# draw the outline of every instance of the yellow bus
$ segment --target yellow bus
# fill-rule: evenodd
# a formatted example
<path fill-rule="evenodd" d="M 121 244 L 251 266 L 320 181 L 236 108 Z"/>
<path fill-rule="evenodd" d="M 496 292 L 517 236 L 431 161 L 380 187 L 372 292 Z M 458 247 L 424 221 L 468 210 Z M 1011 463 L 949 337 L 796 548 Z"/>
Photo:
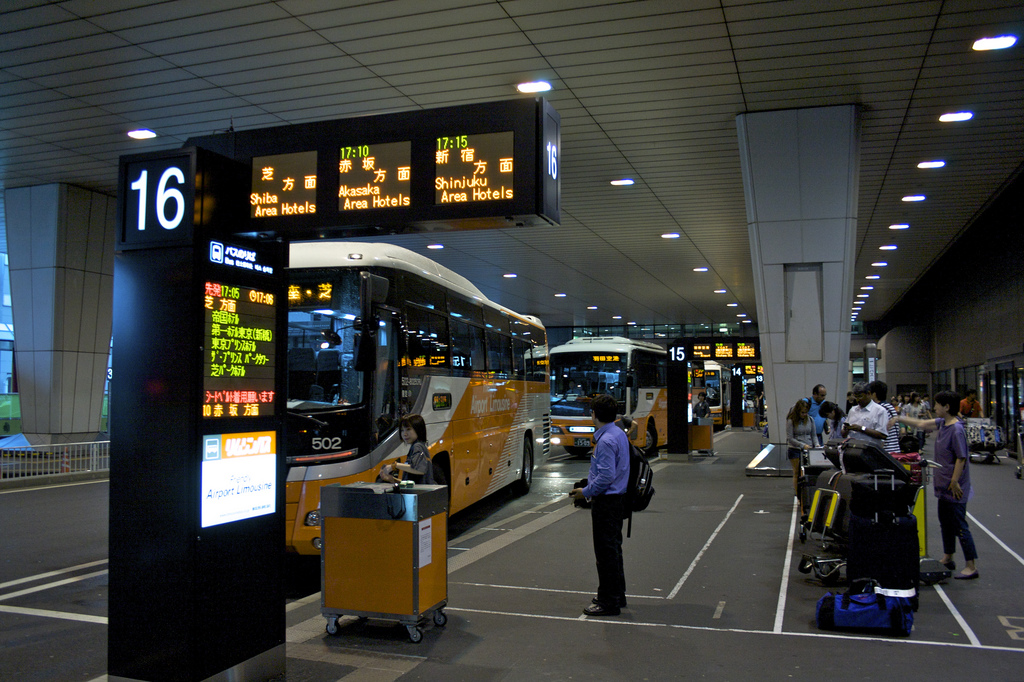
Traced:
<path fill-rule="evenodd" d="M 591 450 L 594 428 L 589 403 L 598 394 L 610 394 L 619 402 L 619 414 L 630 416 L 633 422 L 629 435 L 632 442 L 652 456 L 667 439 L 667 351 L 657 344 L 620 337 L 582 337 L 550 349 L 548 360 L 551 380 L 551 443 L 563 446 L 568 453 L 581 456 Z"/>
<path fill-rule="evenodd" d="M 375 481 L 381 467 L 405 455 L 409 448 L 400 440 L 398 424 L 402 415 L 416 413 L 424 417 L 435 478 L 449 486 L 451 514 L 510 484 L 520 492 L 529 491 L 534 465 L 547 458 L 549 447 L 548 381 L 545 330 L 539 319 L 514 312 L 492 302 L 466 279 L 416 252 L 388 244 L 330 241 L 291 244 L 288 298 L 288 401 L 286 511 L 288 550 L 301 554 L 317 554 L 320 549 L 320 487 L 325 484 Z"/>

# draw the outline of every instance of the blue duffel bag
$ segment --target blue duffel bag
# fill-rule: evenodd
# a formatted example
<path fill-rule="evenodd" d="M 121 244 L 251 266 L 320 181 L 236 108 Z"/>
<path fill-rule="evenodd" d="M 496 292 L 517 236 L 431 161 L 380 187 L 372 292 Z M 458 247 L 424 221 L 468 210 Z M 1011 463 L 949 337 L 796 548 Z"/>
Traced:
<path fill-rule="evenodd" d="M 913 624 L 913 614 L 910 599 L 875 593 L 874 587 L 869 585 L 866 591 L 852 591 L 842 594 L 829 592 L 817 602 L 816 621 L 820 630 L 844 630 L 892 634 L 905 636 L 910 634 Z"/>

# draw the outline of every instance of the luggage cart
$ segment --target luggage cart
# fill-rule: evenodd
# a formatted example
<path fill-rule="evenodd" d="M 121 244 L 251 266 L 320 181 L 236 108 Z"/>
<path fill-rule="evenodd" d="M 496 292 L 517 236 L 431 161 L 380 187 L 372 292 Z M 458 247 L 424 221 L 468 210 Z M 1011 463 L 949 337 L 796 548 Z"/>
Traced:
<path fill-rule="evenodd" d="M 321 613 L 327 620 L 326 631 L 333 635 L 340 631 L 338 619 L 343 616 L 396 621 L 405 627 L 411 642 L 422 641 L 424 629 L 431 623 L 440 627 L 448 623 L 444 608 L 447 604 L 447 486 L 417 485 L 397 489 L 393 484 L 375 484 L 327 485 L 321 489 L 322 541 L 321 556 Z"/>

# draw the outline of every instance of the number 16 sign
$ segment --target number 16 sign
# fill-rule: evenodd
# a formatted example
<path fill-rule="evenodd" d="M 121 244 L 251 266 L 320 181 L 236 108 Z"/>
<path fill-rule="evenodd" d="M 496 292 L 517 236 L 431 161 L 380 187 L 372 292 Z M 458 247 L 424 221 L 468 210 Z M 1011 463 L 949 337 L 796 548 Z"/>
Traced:
<path fill-rule="evenodd" d="M 196 157 L 194 149 L 186 151 L 126 157 L 121 160 L 119 184 L 119 247 L 142 247 L 187 244 L 192 242 L 195 197 Z"/>

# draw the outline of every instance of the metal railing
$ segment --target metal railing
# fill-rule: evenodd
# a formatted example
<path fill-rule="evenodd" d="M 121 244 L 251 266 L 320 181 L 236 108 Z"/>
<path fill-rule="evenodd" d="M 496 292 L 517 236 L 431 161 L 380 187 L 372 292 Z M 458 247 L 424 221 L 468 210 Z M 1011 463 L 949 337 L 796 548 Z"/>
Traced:
<path fill-rule="evenodd" d="M 66 443 L 4 449 L 0 449 L 0 478 L 6 479 L 67 474 L 78 474 L 86 472 L 99 472 L 109 470 L 110 458 L 109 440 L 83 443 Z"/>

